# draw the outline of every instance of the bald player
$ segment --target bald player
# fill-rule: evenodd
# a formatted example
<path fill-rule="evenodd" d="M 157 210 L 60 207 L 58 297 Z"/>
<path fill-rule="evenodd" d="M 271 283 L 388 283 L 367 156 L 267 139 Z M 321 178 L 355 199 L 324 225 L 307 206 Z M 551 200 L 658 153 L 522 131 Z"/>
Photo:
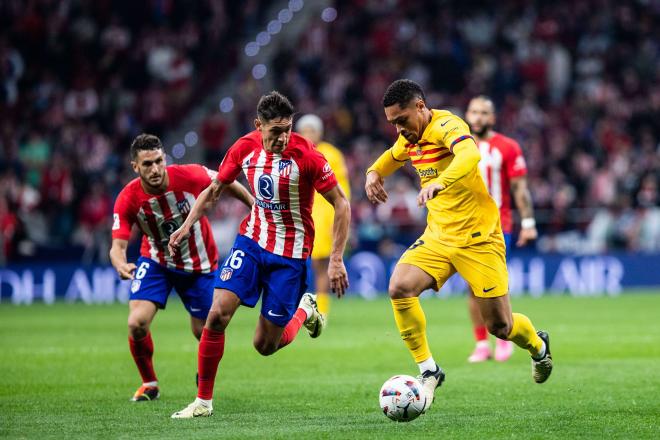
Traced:
<path fill-rule="evenodd" d="M 333 208 L 317 191 L 315 195 L 312 213 L 315 229 L 314 245 L 311 258 L 315 276 L 315 286 L 318 308 L 322 316 L 327 317 L 330 309 L 329 281 L 327 273 L 332 244 Z M 333 145 L 322 140 L 324 132 L 323 121 L 315 114 L 306 114 L 299 119 L 296 125 L 296 131 L 316 145 L 317 149 L 325 156 L 347 198 L 350 200 L 350 186 L 348 180 L 348 173 L 344 157 L 341 151 Z"/>

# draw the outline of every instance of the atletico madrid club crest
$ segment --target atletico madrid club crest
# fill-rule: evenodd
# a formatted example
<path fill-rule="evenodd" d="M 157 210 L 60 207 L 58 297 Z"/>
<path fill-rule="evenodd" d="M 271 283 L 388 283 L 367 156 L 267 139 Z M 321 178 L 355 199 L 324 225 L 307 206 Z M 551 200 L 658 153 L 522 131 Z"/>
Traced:
<path fill-rule="evenodd" d="M 281 160 L 279 163 L 279 173 L 281 177 L 287 177 L 290 175 L 292 167 L 292 161 L 290 160 Z"/>
<path fill-rule="evenodd" d="M 233 273 L 233 269 L 228 267 L 226 267 L 222 269 L 220 274 L 220 278 L 222 281 L 226 281 L 230 279 L 232 277 Z"/>

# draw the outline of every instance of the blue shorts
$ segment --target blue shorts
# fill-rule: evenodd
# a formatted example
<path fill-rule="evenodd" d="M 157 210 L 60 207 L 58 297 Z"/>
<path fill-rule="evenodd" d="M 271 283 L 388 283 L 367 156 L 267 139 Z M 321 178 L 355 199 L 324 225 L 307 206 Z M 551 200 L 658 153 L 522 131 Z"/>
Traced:
<path fill-rule="evenodd" d="M 137 261 L 137 269 L 131 285 L 129 300 L 147 300 L 156 304 L 158 308 L 165 309 L 168 297 L 173 288 L 177 291 L 187 311 L 193 317 L 206 320 L 209 311 L 213 300 L 214 285 L 218 270 L 203 274 L 191 273 L 167 269 L 157 262 L 142 256 Z"/>
<path fill-rule="evenodd" d="M 261 315 L 268 320 L 278 326 L 283 327 L 288 323 L 297 309 L 300 301 L 307 288 L 306 263 L 305 259 L 295 259 L 276 255 L 263 249 L 253 239 L 238 235 L 228 257 L 220 268 L 215 287 L 219 289 L 226 289 L 236 294 L 240 299 L 243 305 L 254 308 L 262 294 Z"/>

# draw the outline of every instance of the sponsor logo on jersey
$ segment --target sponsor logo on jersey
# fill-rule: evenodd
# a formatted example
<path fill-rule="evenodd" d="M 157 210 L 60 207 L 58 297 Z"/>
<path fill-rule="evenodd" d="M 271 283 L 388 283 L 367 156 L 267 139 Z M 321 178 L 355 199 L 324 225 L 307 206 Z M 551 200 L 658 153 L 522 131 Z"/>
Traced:
<path fill-rule="evenodd" d="M 264 209 L 275 210 L 288 210 L 289 208 L 287 203 L 273 203 L 257 199 L 256 198 L 255 203 L 256 205 Z"/>
<path fill-rule="evenodd" d="M 169 220 L 163 223 L 162 229 L 166 237 L 168 237 L 174 233 L 178 228 L 179 227 L 178 222 L 172 219 Z"/>
<path fill-rule="evenodd" d="M 180 212 L 185 215 L 189 213 L 191 208 L 189 203 L 187 199 L 183 199 L 181 200 L 176 202 L 177 207 Z"/>
<path fill-rule="evenodd" d="M 437 177 L 438 175 L 438 170 L 435 168 L 428 168 L 424 169 L 417 169 L 417 171 L 420 177 Z"/>
<path fill-rule="evenodd" d="M 233 269 L 228 267 L 226 267 L 222 269 L 220 274 L 220 278 L 222 281 L 226 281 L 230 279 L 232 277 L 233 273 Z"/>
<path fill-rule="evenodd" d="M 322 181 L 324 181 L 331 177 L 334 173 L 328 162 L 326 162 L 322 170 L 324 174 L 321 178 Z"/>
<path fill-rule="evenodd" d="M 135 279 L 134 279 L 131 284 L 131 291 L 132 293 L 136 293 L 140 288 L 141 284 L 141 280 Z"/>
<path fill-rule="evenodd" d="M 269 200 L 274 197 L 274 183 L 272 177 L 268 174 L 264 174 L 259 177 L 258 184 L 258 191 L 261 196 L 265 199 Z"/>
<path fill-rule="evenodd" d="M 279 173 L 281 177 L 287 177 L 290 175 L 292 168 L 292 161 L 290 160 L 281 160 L 279 163 Z"/>

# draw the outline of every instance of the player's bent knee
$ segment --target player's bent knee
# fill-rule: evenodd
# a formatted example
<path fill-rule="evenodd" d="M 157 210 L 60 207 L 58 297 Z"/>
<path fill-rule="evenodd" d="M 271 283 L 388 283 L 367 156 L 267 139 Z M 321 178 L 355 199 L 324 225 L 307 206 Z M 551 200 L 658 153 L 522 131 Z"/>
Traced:
<path fill-rule="evenodd" d="M 227 313 L 224 313 L 220 310 L 215 308 L 211 308 L 207 317 L 206 323 L 206 327 L 211 328 L 212 330 L 221 332 L 225 330 L 231 318 L 231 314 Z"/>
<path fill-rule="evenodd" d="M 128 323 L 128 327 L 130 335 L 134 339 L 141 339 L 146 336 L 149 331 L 149 323 L 146 319 L 135 316 L 129 316 Z"/>
<path fill-rule="evenodd" d="M 388 292 L 391 299 L 396 299 L 407 298 L 417 296 L 416 291 L 416 287 L 411 283 L 404 280 L 396 280 L 392 279 L 389 285 Z"/>
<path fill-rule="evenodd" d="M 254 339 L 253 344 L 258 353 L 264 356 L 269 356 L 273 354 L 277 351 L 278 345 L 262 339 Z"/>

